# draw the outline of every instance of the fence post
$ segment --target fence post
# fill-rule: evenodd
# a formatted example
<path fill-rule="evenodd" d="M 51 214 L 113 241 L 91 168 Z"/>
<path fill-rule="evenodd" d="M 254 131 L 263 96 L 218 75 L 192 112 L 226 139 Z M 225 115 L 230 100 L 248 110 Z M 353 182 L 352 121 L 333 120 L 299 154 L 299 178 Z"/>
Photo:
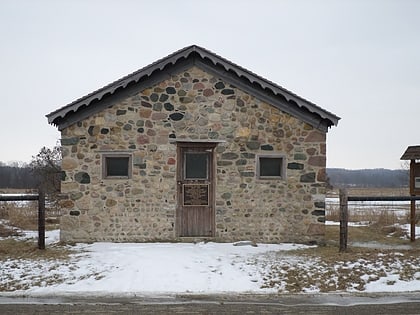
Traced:
<path fill-rule="evenodd" d="M 416 237 L 415 233 L 416 227 L 416 201 L 415 199 L 411 199 L 410 210 L 410 241 L 413 242 L 414 242 Z"/>
<path fill-rule="evenodd" d="M 38 196 L 38 248 L 41 249 L 45 249 L 45 195 L 44 191 L 40 190 L 39 189 Z"/>
<path fill-rule="evenodd" d="M 345 189 L 340 189 L 339 193 L 340 213 L 340 244 L 339 251 L 342 252 L 346 251 L 347 247 L 348 231 L 348 199 L 347 190 Z"/>

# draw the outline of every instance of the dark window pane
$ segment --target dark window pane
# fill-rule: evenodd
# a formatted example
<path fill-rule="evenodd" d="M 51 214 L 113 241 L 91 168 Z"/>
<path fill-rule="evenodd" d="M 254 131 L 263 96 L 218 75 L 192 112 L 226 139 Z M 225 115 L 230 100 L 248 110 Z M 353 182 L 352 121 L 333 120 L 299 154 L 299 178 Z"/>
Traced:
<path fill-rule="evenodd" d="M 204 153 L 191 153 L 187 152 L 185 155 L 185 178 L 188 179 L 207 179 L 208 159 L 208 154 Z"/>
<path fill-rule="evenodd" d="M 262 177 L 266 176 L 277 177 L 281 177 L 282 175 L 282 158 L 266 157 L 260 157 L 259 161 L 260 163 L 260 176 Z"/>
<path fill-rule="evenodd" d="M 128 177 L 129 175 L 129 157 L 107 157 L 106 160 L 106 176 L 123 176 Z"/>

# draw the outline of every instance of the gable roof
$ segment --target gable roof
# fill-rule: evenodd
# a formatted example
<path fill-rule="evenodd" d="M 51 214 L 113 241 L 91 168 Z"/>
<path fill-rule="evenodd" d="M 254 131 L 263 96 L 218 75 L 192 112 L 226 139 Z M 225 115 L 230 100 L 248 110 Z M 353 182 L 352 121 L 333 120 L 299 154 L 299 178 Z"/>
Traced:
<path fill-rule="evenodd" d="M 49 123 L 57 126 L 61 130 L 110 106 L 122 97 L 128 96 L 140 90 L 145 89 L 167 78 L 171 75 L 195 66 L 230 83 L 261 100 L 265 101 L 323 131 L 327 131 L 329 127 L 338 124 L 339 117 L 325 110 L 313 103 L 260 76 L 208 50 L 198 46 L 192 45 L 175 52 L 145 67 L 76 100 L 69 104 L 46 115 Z"/>
<path fill-rule="evenodd" d="M 409 146 L 401 157 L 400 159 L 403 160 L 416 160 L 420 159 L 420 146 Z"/>

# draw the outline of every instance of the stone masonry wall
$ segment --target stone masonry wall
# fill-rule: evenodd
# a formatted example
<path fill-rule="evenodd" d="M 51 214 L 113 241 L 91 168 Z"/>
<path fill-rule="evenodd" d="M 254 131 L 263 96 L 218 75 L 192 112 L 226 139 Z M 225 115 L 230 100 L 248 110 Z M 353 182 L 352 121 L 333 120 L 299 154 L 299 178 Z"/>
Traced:
<path fill-rule="evenodd" d="M 62 184 L 63 199 L 61 203 L 64 214 L 61 221 L 61 240 L 66 241 L 176 241 L 175 227 L 177 194 L 176 175 L 176 144 L 169 140 L 177 139 L 224 140 L 216 148 L 217 177 L 216 188 L 216 241 L 251 240 L 261 242 L 322 242 L 324 233 L 326 137 L 324 133 L 227 83 L 197 68 L 193 67 L 157 85 L 142 91 L 62 131 L 63 160 L 61 165 L 66 177 Z M 102 179 L 102 155 L 112 150 L 132 154 L 132 179 Z M 284 154 L 286 158 L 286 180 L 256 179 L 256 154 L 268 152 Z"/>

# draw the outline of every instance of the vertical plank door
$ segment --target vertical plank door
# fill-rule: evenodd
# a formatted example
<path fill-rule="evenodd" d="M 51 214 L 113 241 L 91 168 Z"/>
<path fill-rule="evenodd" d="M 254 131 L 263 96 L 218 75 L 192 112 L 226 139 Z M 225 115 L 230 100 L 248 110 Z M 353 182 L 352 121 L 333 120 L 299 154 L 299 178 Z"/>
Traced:
<path fill-rule="evenodd" d="M 177 222 L 178 236 L 185 237 L 210 237 L 214 235 L 214 177 L 214 150 L 215 144 L 207 143 L 178 143 L 177 189 L 178 193 Z"/>

